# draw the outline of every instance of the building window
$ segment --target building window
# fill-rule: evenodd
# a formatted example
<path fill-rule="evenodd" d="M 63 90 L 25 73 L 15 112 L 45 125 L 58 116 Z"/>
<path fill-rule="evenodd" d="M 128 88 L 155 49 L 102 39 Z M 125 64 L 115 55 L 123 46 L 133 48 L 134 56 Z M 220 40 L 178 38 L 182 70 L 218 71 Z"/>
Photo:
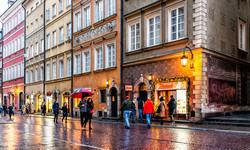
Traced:
<path fill-rule="evenodd" d="M 67 76 L 71 76 L 71 58 L 68 58 L 67 61 Z"/>
<path fill-rule="evenodd" d="M 21 69 L 21 75 L 23 78 L 24 74 L 24 62 L 22 62 Z"/>
<path fill-rule="evenodd" d="M 31 70 L 30 75 L 30 83 L 34 82 L 33 81 L 33 70 Z"/>
<path fill-rule="evenodd" d="M 41 67 L 40 72 L 40 80 L 44 80 L 44 71 L 43 67 Z"/>
<path fill-rule="evenodd" d="M 129 44 L 130 46 L 130 51 L 137 49 L 141 48 L 140 47 L 140 23 L 137 23 L 130 26 L 130 40 L 129 38 L 130 42 Z"/>
<path fill-rule="evenodd" d="M 102 69 L 103 67 L 103 51 L 102 47 L 98 47 L 100 48 L 96 48 L 95 51 L 95 70 Z"/>
<path fill-rule="evenodd" d="M 63 0 L 59 0 L 59 12 L 63 11 Z"/>
<path fill-rule="evenodd" d="M 34 53 L 33 49 L 33 45 L 31 45 L 30 51 L 31 49 L 30 53 L 30 57 L 33 57 L 33 51 Z"/>
<path fill-rule="evenodd" d="M 53 47 L 56 46 L 56 31 L 54 31 L 53 34 Z"/>
<path fill-rule="evenodd" d="M 90 50 L 86 50 L 88 51 L 84 51 L 83 54 L 83 72 L 89 72 L 90 70 Z"/>
<path fill-rule="evenodd" d="M 79 12 L 75 14 L 75 32 L 79 31 L 81 28 L 81 13 Z"/>
<path fill-rule="evenodd" d="M 67 25 L 67 40 L 71 39 L 71 23 L 70 23 L 68 24 Z"/>
<path fill-rule="evenodd" d="M 44 52 L 44 40 L 42 38 L 41 43 L 41 52 Z"/>
<path fill-rule="evenodd" d="M 18 67 L 17 77 L 19 78 L 20 76 L 21 70 L 21 66 L 19 62 Z"/>
<path fill-rule="evenodd" d="M 170 40 L 171 41 L 176 40 L 184 38 L 184 6 L 176 8 L 170 10 L 169 21 L 170 23 L 169 30 L 170 36 L 169 34 Z"/>
<path fill-rule="evenodd" d="M 77 74 L 81 73 L 81 58 L 80 54 L 76 54 L 75 56 L 75 60 L 74 65 L 75 63 L 74 68 L 74 73 Z"/>
<path fill-rule="evenodd" d="M 106 45 L 106 59 L 105 57 L 106 63 L 106 68 L 114 67 L 116 65 L 115 61 L 116 63 L 116 58 L 115 54 L 116 56 L 115 47 L 115 43 L 113 42 L 114 43 L 110 43 Z"/>
<path fill-rule="evenodd" d="M 57 71 L 56 63 L 55 61 L 52 65 L 53 69 L 52 67 L 53 71 L 53 79 L 56 79 Z"/>
<path fill-rule="evenodd" d="M 22 34 L 21 39 L 21 48 L 24 48 L 24 41 L 25 43 L 24 38 L 24 34 Z"/>
<path fill-rule="evenodd" d="M 38 55 L 38 53 L 39 45 L 37 41 L 36 44 L 36 50 L 34 55 L 36 55 L 34 56 Z"/>
<path fill-rule="evenodd" d="M 60 38 L 59 39 L 60 43 L 63 43 L 64 39 L 62 38 L 64 37 L 63 34 L 63 27 L 59 29 L 60 31 L 59 30 L 60 34 Z"/>
<path fill-rule="evenodd" d="M 148 46 L 156 45 L 160 43 L 160 16 L 158 15 L 153 17 L 149 19 L 148 20 Z"/>
<path fill-rule="evenodd" d="M 59 72 L 60 78 L 63 78 L 63 68 L 64 68 L 63 64 L 63 60 L 60 60 L 59 63 L 59 68 L 60 68 Z"/>
<path fill-rule="evenodd" d="M 27 70 L 26 73 L 26 83 L 29 83 L 29 74 Z"/>
<path fill-rule="evenodd" d="M 50 10 L 48 8 L 46 11 L 46 21 L 49 21 L 50 19 Z"/>
<path fill-rule="evenodd" d="M 55 3 L 52 7 L 52 17 L 56 16 L 56 5 Z"/>
<path fill-rule="evenodd" d="M 38 69 L 35 69 L 35 82 L 38 81 Z"/>
<path fill-rule="evenodd" d="M 96 1 L 96 11 L 95 9 L 96 15 L 95 14 L 96 18 L 95 16 L 96 23 L 97 22 L 103 19 L 103 0 L 100 0 Z"/>
<path fill-rule="evenodd" d="M 47 81 L 50 80 L 50 67 L 49 63 L 46 67 L 46 79 Z"/>
<path fill-rule="evenodd" d="M 70 6 L 71 4 L 71 0 L 66 0 L 66 7 Z"/>
<path fill-rule="evenodd" d="M 238 45 L 239 49 L 244 50 L 246 50 L 246 22 L 240 19 L 239 19 L 238 34 Z"/>
<path fill-rule="evenodd" d="M 90 26 L 90 20 L 91 22 L 90 17 L 90 6 L 89 6 L 85 8 L 84 9 L 84 15 L 83 13 L 84 21 L 84 28 Z"/>
<path fill-rule="evenodd" d="M 100 103 L 106 103 L 106 89 L 100 89 Z"/>
<path fill-rule="evenodd" d="M 16 80 L 17 76 L 17 65 L 15 65 L 14 68 L 14 77 Z"/>
<path fill-rule="evenodd" d="M 116 0 L 107 0 L 108 4 L 108 16 L 110 16 L 114 14 L 115 14 L 116 10 Z"/>
<path fill-rule="evenodd" d="M 21 45 L 21 39 L 22 38 L 18 37 L 17 48 L 19 52 Z"/>
<path fill-rule="evenodd" d="M 17 39 L 15 39 L 14 46 L 14 52 L 17 52 Z"/>

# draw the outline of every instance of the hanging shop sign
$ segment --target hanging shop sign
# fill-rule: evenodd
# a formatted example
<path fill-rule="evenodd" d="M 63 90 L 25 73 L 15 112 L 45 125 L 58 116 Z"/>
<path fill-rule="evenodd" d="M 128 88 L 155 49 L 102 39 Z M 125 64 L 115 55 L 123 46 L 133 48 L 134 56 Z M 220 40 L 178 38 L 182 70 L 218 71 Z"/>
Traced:
<path fill-rule="evenodd" d="M 125 85 L 125 91 L 132 91 L 133 88 L 132 85 Z"/>
<path fill-rule="evenodd" d="M 187 107 L 186 109 L 187 106 L 187 103 L 186 90 L 177 90 L 177 114 L 186 114 Z"/>
<path fill-rule="evenodd" d="M 180 82 L 182 81 L 178 82 L 168 82 L 158 83 L 156 86 L 156 90 L 161 91 L 161 90 L 165 90 L 180 89 L 186 89 L 187 83 L 188 82 L 182 82 L 184 81 Z"/>

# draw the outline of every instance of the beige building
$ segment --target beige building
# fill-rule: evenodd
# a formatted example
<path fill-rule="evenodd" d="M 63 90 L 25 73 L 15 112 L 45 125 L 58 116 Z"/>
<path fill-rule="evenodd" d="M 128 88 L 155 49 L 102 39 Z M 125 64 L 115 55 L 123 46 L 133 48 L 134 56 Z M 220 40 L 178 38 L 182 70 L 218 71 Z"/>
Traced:
<path fill-rule="evenodd" d="M 25 73 L 26 79 L 25 89 L 26 95 L 26 102 L 33 103 L 33 108 L 32 108 L 35 112 L 39 112 L 43 101 L 43 77 L 44 65 L 43 67 L 44 61 L 44 48 L 43 27 L 43 0 L 25 0 L 23 4 L 23 5 L 26 10 L 26 62 L 25 60 L 26 75 Z"/>
<path fill-rule="evenodd" d="M 71 78 L 71 36 L 71 0 L 61 0 L 53 1 L 45 1 L 45 37 L 46 41 L 45 54 L 45 92 L 47 107 L 48 110 L 51 111 L 53 102 L 53 100 L 58 100 L 60 106 L 65 102 L 69 103 L 70 98 Z M 67 108 L 70 108 L 69 104 Z"/>

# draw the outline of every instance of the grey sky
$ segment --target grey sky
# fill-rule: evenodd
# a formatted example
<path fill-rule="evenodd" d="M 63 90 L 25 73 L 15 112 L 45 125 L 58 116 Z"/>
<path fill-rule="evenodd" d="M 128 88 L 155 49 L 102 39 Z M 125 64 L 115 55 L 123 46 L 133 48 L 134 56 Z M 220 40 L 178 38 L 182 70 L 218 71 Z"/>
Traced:
<path fill-rule="evenodd" d="M 7 2 L 9 1 L 7 0 L 0 0 L 0 15 L 2 15 L 2 13 L 3 13 L 7 10 L 8 6 Z M 0 22 L 0 28 L 2 28 L 2 24 Z"/>

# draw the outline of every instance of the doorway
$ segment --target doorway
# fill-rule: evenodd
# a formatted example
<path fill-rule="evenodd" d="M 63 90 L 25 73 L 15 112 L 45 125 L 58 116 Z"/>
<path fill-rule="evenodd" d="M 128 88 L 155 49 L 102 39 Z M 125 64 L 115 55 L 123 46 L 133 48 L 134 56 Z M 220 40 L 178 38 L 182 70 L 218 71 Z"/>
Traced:
<path fill-rule="evenodd" d="M 64 92 L 62 95 L 62 107 L 65 101 L 67 104 L 68 113 L 70 113 L 70 102 L 69 104 L 70 94 L 68 92 Z"/>
<path fill-rule="evenodd" d="M 43 100 L 43 96 L 40 94 L 38 94 L 37 97 L 37 112 L 40 112 L 41 110 L 41 108 Z"/>
<path fill-rule="evenodd" d="M 142 82 L 139 86 L 139 95 L 144 102 L 146 101 L 148 96 L 147 93 L 147 85 L 143 83 Z"/>
<path fill-rule="evenodd" d="M 160 99 L 160 97 L 163 97 L 164 100 L 166 105 L 166 113 L 165 118 L 170 119 L 169 114 L 169 107 L 167 105 L 170 100 L 170 96 L 173 95 L 175 99 L 176 97 L 176 90 L 164 90 L 162 91 L 158 91 L 158 102 Z"/>
<path fill-rule="evenodd" d="M 22 107 L 23 104 L 24 106 L 24 96 L 23 92 L 20 92 L 19 95 L 19 109 L 23 108 Z"/>
<path fill-rule="evenodd" d="M 111 91 L 111 113 L 112 117 L 117 117 L 117 92 L 116 88 L 112 88 Z"/>

